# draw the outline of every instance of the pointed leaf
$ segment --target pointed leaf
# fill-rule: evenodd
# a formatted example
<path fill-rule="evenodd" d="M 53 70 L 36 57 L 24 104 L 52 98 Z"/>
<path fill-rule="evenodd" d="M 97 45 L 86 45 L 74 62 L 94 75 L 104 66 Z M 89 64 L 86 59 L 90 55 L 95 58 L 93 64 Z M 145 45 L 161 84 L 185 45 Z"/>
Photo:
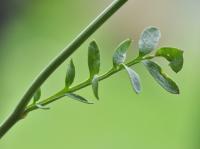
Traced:
<path fill-rule="evenodd" d="M 138 94 L 141 92 L 141 88 L 140 79 L 139 75 L 132 69 L 128 67 L 125 65 L 123 65 L 123 66 L 127 72 L 129 76 L 131 83 L 132 86 L 135 92 Z"/>
<path fill-rule="evenodd" d="M 49 110 L 51 108 L 43 106 L 40 104 L 36 104 L 36 107 L 43 110 Z"/>
<path fill-rule="evenodd" d="M 90 74 L 90 76 L 91 80 L 94 76 L 94 75 L 99 73 L 100 67 L 100 54 L 98 46 L 96 42 L 94 41 L 92 41 L 89 46 L 88 49 L 88 63 Z"/>
<path fill-rule="evenodd" d="M 37 90 L 33 96 L 33 102 L 36 103 L 41 97 L 41 89 L 40 88 L 38 89 Z"/>
<path fill-rule="evenodd" d="M 142 33 L 140 37 L 139 44 L 139 52 L 140 56 L 144 56 L 144 55 L 148 54 L 154 50 L 158 44 L 159 40 L 161 36 L 161 33 L 160 33 L 159 29 L 155 28 L 157 27 L 147 27 Z"/>
<path fill-rule="evenodd" d="M 92 86 L 93 92 L 96 98 L 99 99 L 98 92 L 98 87 L 99 79 L 97 75 L 95 75 L 92 80 Z"/>
<path fill-rule="evenodd" d="M 73 83 L 75 76 L 75 67 L 72 60 L 71 60 L 67 67 L 66 77 L 65 80 L 65 85 L 67 88 Z"/>
<path fill-rule="evenodd" d="M 156 52 L 156 56 L 161 56 L 165 58 L 170 62 L 169 66 L 171 67 L 173 71 L 177 73 L 182 69 L 183 65 L 183 51 L 179 49 L 175 48 L 168 47 L 164 47 L 157 50 L 159 51 Z"/>
<path fill-rule="evenodd" d="M 161 67 L 157 64 L 151 61 L 147 60 L 146 60 L 143 62 L 145 66 L 149 72 L 158 83 L 167 91 L 173 94 L 179 94 L 179 89 L 175 82 L 168 77 L 167 75 L 162 72 Z"/>
<path fill-rule="evenodd" d="M 69 93 L 65 95 L 75 100 L 88 104 L 94 104 L 89 102 L 88 101 L 88 100 L 81 96 L 73 93 Z"/>
<path fill-rule="evenodd" d="M 114 67 L 116 67 L 121 64 L 124 63 L 124 62 L 126 58 L 126 53 L 131 44 L 132 40 L 131 42 L 131 39 L 128 39 L 126 40 L 121 43 L 120 44 L 117 48 L 113 56 L 113 63 Z"/>

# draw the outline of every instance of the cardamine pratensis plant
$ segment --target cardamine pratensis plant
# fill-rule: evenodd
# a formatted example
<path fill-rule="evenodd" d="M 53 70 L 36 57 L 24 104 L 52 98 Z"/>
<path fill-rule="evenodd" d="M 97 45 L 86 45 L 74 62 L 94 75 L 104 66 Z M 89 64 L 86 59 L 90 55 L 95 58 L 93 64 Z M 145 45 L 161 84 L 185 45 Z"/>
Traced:
<path fill-rule="evenodd" d="M 26 117 L 28 113 L 34 110 L 41 109 L 50 109 L 45 106 L 51 103 L 64 97 L 68 97 L 81 102 L 88 104 L 93 104 L 85 98 L 75 93 L 77 91 L 90 85 L 92 86 L 92 90 L 96 98 L 99 99 L 98 89 L 99 87 L 99 82 L 113 75 L 122 70 L 126 71 L 130 79 L 131 84 L 136 94 L 139 94 L 141 91 L 141 86 L 139 74 L 133 69 L 130 67 L 139 63 L 143 63 L 149 73 L 155 80 L 160 86 L 170 93 L 175 94 L 179 94 L 179 89 L 175 82 L 163 72 L 162 68 L 157 63 L 151 60 L 157 57 L 163 57 L 169 61 L 169 65 L 174 72 L 178 73 L 182 69 L 183 63 L 183 51 L 179 49 L 170 47 L 164 47 L 156 49 L 158 43 L 161 36 L 159 29 L 155 27 L 148 27 L 142 32 L 138 43 L 138 47 L 139 51 L 137 57 L 129 62 L 125 62 L 126 56 L 127 51 L 132 43 L 132 39 L 127 39 L 120 43 L 116 49 L 114 53 L 112 58 L 113 66 L 109 71 L 101 75 L 99 74 L 100 70 L 100 49 L 96 41 L 92 41 L 89 45 L 88 50 L 88 56 L 89 78 L 85 81 L 78 84 L 79 85 L 72 86 L 73 82 L 75 78 L 75 67 L 72 59 L 68 62 L 67 69 L 65 79 L 65 84 L 64 88 L 59 91 L 51 96 L 45 99 L 41 99 L 41 86 L 45 81 L 56 69 L 59 65 L 63 63 L 66 59 L 70 57 L 73 52 L 92 34 L 111 16 L 128 0 L 116 0 L 106 9 L 84 30 L 43 70 L 25 93 L 19 103 L 9 117 L 2 124 L 0 128 L 0 138 L 16 123 L 20 120 Z M 151 55 L 150 54 L 155 48 L 156 50 L 155 54 Z"/>

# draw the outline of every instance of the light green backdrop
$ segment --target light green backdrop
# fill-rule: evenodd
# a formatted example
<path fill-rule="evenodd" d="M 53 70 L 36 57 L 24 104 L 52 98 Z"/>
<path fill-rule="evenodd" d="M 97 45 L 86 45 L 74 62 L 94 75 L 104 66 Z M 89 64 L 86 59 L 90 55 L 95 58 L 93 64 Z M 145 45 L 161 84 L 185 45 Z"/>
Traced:
<path fill-rule="evenodd" d="M 128 55 L 129 60 L 136 56 L 137 52 L 137 42 L 141 31 L 147 26 L 151 25 L 158 26 L 162 33 L 162 38 L 160 46 L 171 46 L 180 48 L 184 50 L 185 63 L 182 71 L 177 74 L 173 73 L 167 66 L 166 61 L 159 60 L 165 67 L 165 71 L 169 73 L 180 86 L 181 94 L 177 96 L 169 94 L 154 82 L 142 65 L 138 65 L 134 67 L 141 76 L 143 87 L 143 93 L 137 96 L 132 90 L 129 81 L 125 72 L 122 72 L 100 83 L 100 102 L 94 101 L 95 105 L 87 105 L 65 98 L 57 102 L 50 105 L 51 110 L 47 111 L 43 111 L 39 110 L 32 113 L 24 120 L 19 123 L 0 141 L 0 149 L 53 149 L 57 148 L 61 149 L 65 148 L 72 149 L 196 149 L 200 149 L 200 112 L 199 77 L 200 73 L 199 66 L 200 61 L 199 57 L 200 53 L 200 21 L 199 17 L 200 11 L 199 7 L 200 0 L 129 0 L 129 2 L 119 11 L 100 29 L 72 56 L 77 69 L 76 78 L 76 83 L 85 79 L 88 77 L 87 59 L 87 44 L 95 38 L 101 48 L 101 59 L 102 61 L 101 74 L 112 66 L 112 53 L 119 42 L 126 38 L 131 37 L 135 42 Z M 3 39 L 1 40 L 0 47 L 0 120 L 1 122 L 7 116 L 16 104 L 25 90 L 33 79 L 44 66 L 94 18 L 112 1 L 108 0 L 40 0 L 33 1 L 29 0 L 22 13 L 13 18 L 10 22 L 4 29 Z M 63 87 L 65 74 L 66 62 L 52 75 L 42 88 L 43 92 L 43 98 L 47 96 Z M 95 99 L 91 91 L 90 87 L 78 92 L 79 93 L 90 99 Z"/>

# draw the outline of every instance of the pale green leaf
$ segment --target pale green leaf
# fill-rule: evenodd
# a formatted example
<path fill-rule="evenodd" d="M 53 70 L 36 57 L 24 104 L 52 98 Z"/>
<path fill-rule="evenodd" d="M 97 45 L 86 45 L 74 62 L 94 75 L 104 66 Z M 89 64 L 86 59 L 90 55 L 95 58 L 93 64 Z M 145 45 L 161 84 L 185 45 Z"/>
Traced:
<path fill-rule="evenodd" d="M 179 89 L 175 82 L 169 78 L 166 74 L 162 72 L 162 70 L 160 66 L 154 62 L 147 60 L 146 60 L 143 62 L 145 66 L 149 72 L 158 83 L 159 84 L 167 91 L 173 94 L 179 94 Z"/>
<path fill-rule="evenodd" d="M 99 79 L 97 75 L 95 75 L 92 80 L 92 86 L 93 92 L 96 98 L 99 99 L 98 91 L 98 87 Z"/>
<path fill-rule="evenodd" d="M 144 55 L 148 54 L 154 50 L 158 44 L 159 40 L 161 36 L 161 34 L 159 30 L 160 29 L 158 29 L 155 27 L 147 27 L 142 33 L 139 40 L 139 52 L 140 56 L 144 56 Z"/>
<path fill-rule="evenodd" d="M 36 107 L 43 110 L 49 110 L 51 108 L 47 107 L 46 107 L 40 104 L 36 104 Z"/>
<path fill-rule="evenodd" d="M 121 43 L 120 43 L 115 52 L 113 55 L 113 63 L 114 67 L 116 67 L 121 64 L 124 63 L 124 62 L 126 58 L 126 53 L 131 44 L 132 40 L 131 42 L 131 39 L 128 39 L 126 40 Z"/>
<path fill-rule="evenodd" d="M 127 72 L 129 76 L 131 83 L 132 86 L 135 92 L 138 94 L 141 92 L 141 87 L 140 78 L 138 74 L 132 69 L 125 65 L 123 65 L 123 66 Z"/>
<path fill-rule="evenodd" d="M 69 93 L 65 94 L 65 95 L 75 100 L 88 104 L 92 104 L 94 103 L 90 103 L 88 100 L 81 96 L 73 93 Z"/>

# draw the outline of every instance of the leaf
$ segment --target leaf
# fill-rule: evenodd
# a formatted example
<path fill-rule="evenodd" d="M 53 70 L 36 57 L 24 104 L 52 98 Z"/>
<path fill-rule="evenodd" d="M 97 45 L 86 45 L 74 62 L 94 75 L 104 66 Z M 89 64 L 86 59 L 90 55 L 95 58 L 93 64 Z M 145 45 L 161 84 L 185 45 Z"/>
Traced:
<path fill-rule="evenodd" d="M 161 36 L 161 34 L 159 30 L 160 29 L 158 29 L 155 27 L 147 27 L 142 33 L 139 40 L 139 54 L 140 56 L 144 56 L 144 55 L 148 54 L 154 50 L 158 44 L 159 40 Z"/>
<path fill-rule="evenodd" d="M 177 73 L 182 69 L 183 65 L 183 51 L 179 49 L 175 48 L 168 47 L 164 47 L 157 50 L 159 51 L 156 52 L 156 56 L 161 56 L 165 58 L 170 62 L 169 66 L 171 67 L 173 71 Z"/>
<path fill-rule="evenodd" d="M 132 86 L 135 92 L 138 94 L 141 92 L 141 87 L 140 78 L 138 74 L 132 69 L 123 64 L 123 66 L 127 72 L 129 76 Z"/>
<path fill-rule="evenodd" d="M 36 104 L 36 107 L 43 110 L 49 110 L 51 108 L 43 106 L 40 104 Z"/>
<path fill-rule="evenodd" d="M 162 72 L 161 67 L 157 64 L 151 61 L 147 60 L 146 60 L 143 62 L 145 66 L 149 72 L 158 83 L 159 84 L 167 91 L 173 94 L 179 94 L 179 89 L 175 82 L 168 77 L 167 75 Z"/>
<path fill-rule="evenodd" d="M 99 99 L 98 92 L 98 85 L 99 79 L 97 75 L 95 75 L 92 80 L 92 86 L 93 92 L 96 98 Z"/>
<path fill-rule="evenodd" d="M 68 93 L 65 95 L 75 100 L 88 104 L 94 104 L 89 102 L 88 101 L 88 100 L 81 96 L 73 93 Z"/>
<path fill-rule="evenodd" d="M 96 42 L 94 41 L 92 41 L 89 46 L 88 49 L 88 65 L 90 73 L 90 77 L 91 79 L 95 76 L 94 75 L 99 73 L 100 67 L 100 54 L 98 46 Z"/>
<path fill-rule="evenodd" d="M 73 63 L 73 62 L 72 58 L 69 64 L 68 63 L 67 69 L 65 81 L 65 85 L 68 89 L 69 87 L 73 82 L 75 77 L 75 67 Z"/>
<path fill-rule="evenodd" d="M 39 88 L 40 89 L 36 89 L 38 90 L 34 93 L 33 98 L 33 102 L 36 103 L 41 97 L 41 89 Z"/>
<path fill-rule="evenodd" d="M 126 40 L 121 43 L 120 43 L 115 52 L 113 56 L 113 63 L 114 67 L 116 67 L 121 64 L 124 63 L 124 62 L 126 58 L 126 53 L 131 44 L 132 40 L 131 42 L 131 39 L 128 39 Z"/>

